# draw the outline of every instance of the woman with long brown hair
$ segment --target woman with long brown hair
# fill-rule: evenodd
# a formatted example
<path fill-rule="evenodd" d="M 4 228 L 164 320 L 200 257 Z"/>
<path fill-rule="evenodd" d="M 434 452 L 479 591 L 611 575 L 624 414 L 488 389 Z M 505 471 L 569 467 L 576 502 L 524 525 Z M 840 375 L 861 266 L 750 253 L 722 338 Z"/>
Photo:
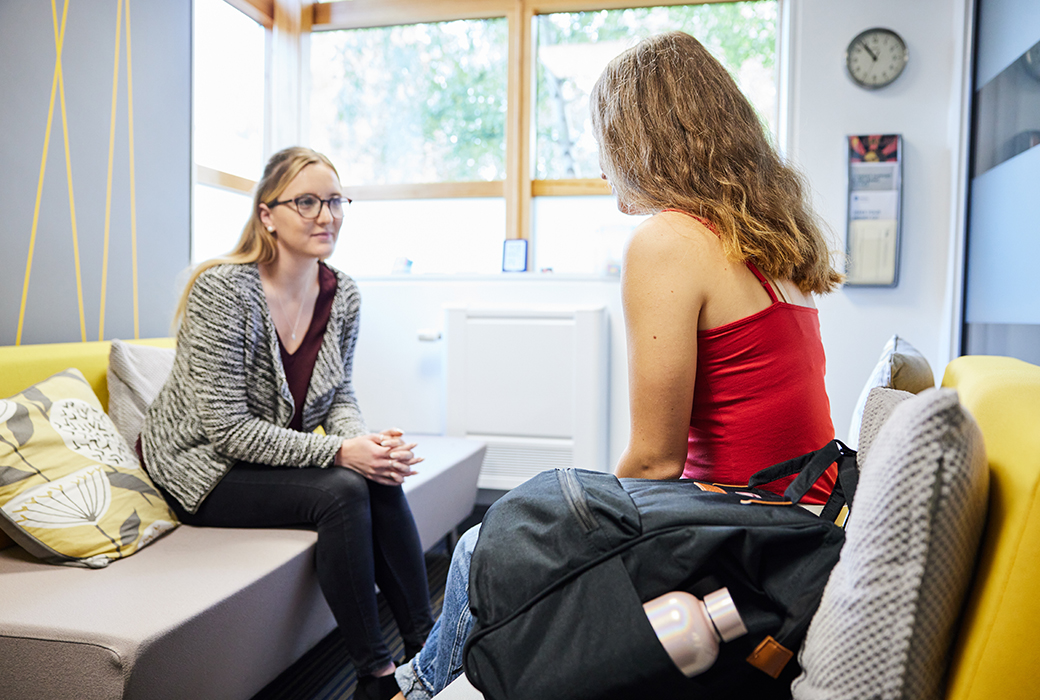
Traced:
<path fill-rule="evenodd" d="M 679 31 L 650 38 L 611 61 L 593 89 L 590 103 L 604 177 L 611 183 L 622 211 L 653 215 L 636 230 L 626 250 L 622 286 L 630 371 L 631 440 L 615 471 L 619 477 L 674 478 L 741 484 L 755 471 L 821 447 L 834 436 L 824 382 L 825 360 L 813 294 L 829 292 L 842 278 L 831 268 L 827 244 L 805 199 L 800 177 L 772 150 L 755 112 L 727 72 L 696 39 Z M 809 493 L 808 502 L 823 503 L 834 482 L 829 474 Z M 782 493 L 787 481 L 771 486 Z"/>
<path fill-rule="evenodd" d="M 834 435 L 824 383 L 825 359 L 813 294 L 827 293 L 842 281 L 830 264 L 828 246 L 808 204 L 801 178 L 774 151 L 754 110 L 723 66 L 691 35 L 675 32 L 648 38 L 611 61 L 593 88 L 589 102 L 604 177 L 612 185 L 621 212 L 652 215 L 634 231 L 623 258 L 621 289 L 628 346 L 631 436 L 614 473 L 619 477 L 663 479 L 694 478 L 706 482 L 745 484 L 754 472 L 824 446 Z M 469 563 L 479 533 L 475 528 L 462 537 L 452 560 L 442 613 L 421 654 L 397 671 L 397 680 L 408 700 L 421 700 L 437 693 L 461 672 L 461 651 L 471 625 L 467 591 Z M 830 473 L 819 481 L 804 501 L 823 503 L 835 480 Z M 782 493 L 787 481 L 769 485 Z"/>
<path fill-rule="evenodd" d="M 418 459 L 396 429 L 372 434 L 366 428 L 352 390 L 352 359 L 357 336 L 360 299 L 354 280 L 322 262 L 334 251 L 348 199 L 343 196 L 336 170 L 326 157 L 308 148 L 291 147 L 273 155 L 256 187 L 251 216 L 235 249 L 228 256 L 201 264 L 192 276 L 177 308 L 177 349 L 172 373 L 148 412 L 140 446 L 146 467 L 183 523 L 217 527 L 309 527 L 317 531 L 316 567 L 320 586 L 344 636 L 345 646 L 358 672 L 358 698 L 387 698 L 397 692 L 394 661 L 382 638 L 374 585 L 379 584 L 401 630 L 407 657 L 417 652 L 433 624 L 420 539 L 401 486 Z"/>

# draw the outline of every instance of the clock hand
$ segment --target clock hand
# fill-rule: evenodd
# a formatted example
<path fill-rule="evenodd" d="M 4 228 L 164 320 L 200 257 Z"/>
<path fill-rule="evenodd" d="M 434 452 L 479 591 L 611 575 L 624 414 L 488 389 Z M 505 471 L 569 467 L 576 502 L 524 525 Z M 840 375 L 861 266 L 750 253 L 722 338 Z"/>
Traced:
<path fill-rule="evenodd" d="M 871 57 L 874 62 L 878 61 L 878 56 L 869 48 L 865 42 L 861 41 L 860 40 L 860 44 L 863 48 Z"/>

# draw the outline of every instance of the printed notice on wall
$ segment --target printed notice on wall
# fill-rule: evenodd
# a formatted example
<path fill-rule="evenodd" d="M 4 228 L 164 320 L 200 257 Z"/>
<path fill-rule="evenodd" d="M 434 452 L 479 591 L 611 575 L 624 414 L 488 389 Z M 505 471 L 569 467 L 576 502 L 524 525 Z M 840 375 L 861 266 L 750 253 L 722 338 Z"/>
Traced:
<path fill-rule="evenodd" d="M 849 184 L 847 245 L 848 265 L 846 271 L 846 284 L 866 286 L 895 286 L 898 280 L 899 232 L 901 189 L 901 136 L 890 134 L 886 135 L 860 135 L 848 137 L 848 180 Z"/>

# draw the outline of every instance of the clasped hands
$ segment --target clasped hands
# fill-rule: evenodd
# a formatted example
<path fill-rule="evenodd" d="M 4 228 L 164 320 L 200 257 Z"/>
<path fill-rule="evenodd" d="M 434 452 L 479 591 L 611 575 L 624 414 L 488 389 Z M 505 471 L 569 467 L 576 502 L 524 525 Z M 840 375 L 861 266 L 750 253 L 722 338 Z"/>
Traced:
<path fill-rule="evenodd" d="M 412 451 L 417 443 L 406 444 L 402 438 L 402 430 L 391 428 L 378 433 L 372 433 L 344 440 L 335 457 L 335 465 L 354 470 L 372 481 L 386 485 L 393 486 L 402 484 L 405 478 L 418 473 L 410 468 L 424 459 L 420 457 L 415 457 Z"/>

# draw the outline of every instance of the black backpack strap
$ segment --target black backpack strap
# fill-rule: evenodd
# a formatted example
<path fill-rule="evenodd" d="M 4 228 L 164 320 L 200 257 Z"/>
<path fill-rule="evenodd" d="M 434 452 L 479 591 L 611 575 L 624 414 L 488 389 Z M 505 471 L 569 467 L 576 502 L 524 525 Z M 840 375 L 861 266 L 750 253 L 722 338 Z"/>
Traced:
<path fill-rule="evenodd" d="M 837 459 L 838 467 L 838 477 L 832 492 L 821 513 L 820 517 L 829 521 L 836 521 L 843 505 L 847 503 L 851 509 L 858 483 L 858 470 L 855 452 L 842 445 L 847 452 Z"/>
<path fill-rule="evenodd" d="M 792 476 L 803 472 L 807 465 L 821 450 L 818 450 L 784 462 L 767 467 L 757 472 L 750 477 L 748 483 L 748 487 L 758 487 L 786 477 Z"/>
<path fill-rule="evenodd" d="M 754 474 L 749 480 L 749 486 L 757 487 L 785 477 L 797 475 L 784 492 L 784 496 L 793 502 L 800 502 L 820 477 L 827 471 L 831 464 L 838 462 L 838 480 L 821 516 L 830 520 L 836 518 L 841 508 L 847 501 L 851 506 L 858 480 L 858 472 L 855 459 L 856 453 L 839 440 L 835 439 L 820 449 L 801 456 L 766 468 Z"/>

